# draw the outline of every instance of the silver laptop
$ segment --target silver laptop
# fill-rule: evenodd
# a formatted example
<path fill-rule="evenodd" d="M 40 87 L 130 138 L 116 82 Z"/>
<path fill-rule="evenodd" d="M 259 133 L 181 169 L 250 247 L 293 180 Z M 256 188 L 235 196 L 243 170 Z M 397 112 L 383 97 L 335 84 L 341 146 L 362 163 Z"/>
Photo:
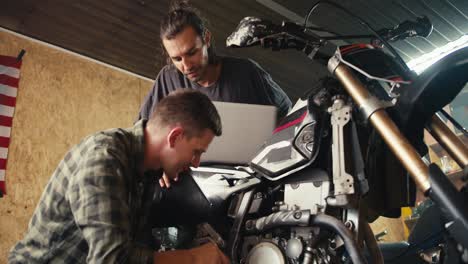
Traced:
<path fill-rule="evenodd" d="M 275 128 L 276 123 L 277 109 L 273 106 L 220 102 L 213 102 L 218 111 L 221 118 L 222 126 L 222 136 L 214 138 L 208 149 L 208 151 L 202 155 L 201 162 L 208 162 L 234 164 L 248 164 L 253 157 L 264 142 L 271 137 L 272 133 Z"/>

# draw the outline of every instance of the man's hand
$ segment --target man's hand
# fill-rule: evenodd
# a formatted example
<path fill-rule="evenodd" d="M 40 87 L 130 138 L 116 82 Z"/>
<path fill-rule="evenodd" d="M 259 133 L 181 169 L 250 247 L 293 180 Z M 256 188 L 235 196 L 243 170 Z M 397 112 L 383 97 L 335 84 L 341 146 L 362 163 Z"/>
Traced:
<path fill-rule="evenodd" d="M 163 172 L 163 176 L 160 178 L 159 183 L 162 189 L 163 188 L 170 188 L 171 183 L 171 179 L 164 173 Z M 178 181 L 178 177 L 180 176 L 177 176 L 177 177 L 173 179 L 176 183 Z"/>
<path fill-rule="evenodd" d="M 173 251 L 159 252 L 155 253 L 154 258 L 154 263 L 174 263 L 183 264 L 187 263 L 200 264 L 228 264 L 231 262 L 229 260 L 214 243 L 208 243 L 201 246 L 188 250 L 177 250 Z"/>

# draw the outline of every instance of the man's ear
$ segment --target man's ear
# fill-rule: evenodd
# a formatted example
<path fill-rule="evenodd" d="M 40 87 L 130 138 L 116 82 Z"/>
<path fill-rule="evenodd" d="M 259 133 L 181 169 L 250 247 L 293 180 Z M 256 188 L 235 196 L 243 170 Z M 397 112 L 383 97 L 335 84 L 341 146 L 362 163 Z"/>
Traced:
<path fill-rule="evenodd" d="M 183 127 L 177 126 L 173 128 L 172 128 L 167 136 L 168 144 L 171 147 L 169 148 L 174 148 L 176 142 L 181 139 L 184 133 Z"/>
<path fill-rule="evenodd" d="M 204 41 L 208 48 L 210 47 L 211 43 L 211 32 L 207 29 L 205 29 L 205 34 Z"/>

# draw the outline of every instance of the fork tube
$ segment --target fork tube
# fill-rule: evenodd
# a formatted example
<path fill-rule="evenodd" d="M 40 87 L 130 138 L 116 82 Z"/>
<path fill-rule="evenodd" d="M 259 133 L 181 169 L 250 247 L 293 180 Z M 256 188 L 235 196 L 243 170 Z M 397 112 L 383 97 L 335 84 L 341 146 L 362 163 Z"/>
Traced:
<path fill-rule="evenodd" d="M 437 115 L 434 115 L 431 120 L 431 121 L 426 127 L 431 134 L 443 147 L 462 169 L 468 166 L 468 148 L 446 125 Z"/>
<path fill-rule="evenodd" d="M 384 109 L 378 109 L 370 115 L 369 119 L 384 140 L 388 146 L 410 174 L 415 182 L 419 189 L 425 193 L 430 189 L 429 172 L 428 168 L 412 145 L 408 141 L 404 135 L 399 130 L 392 120 L 387 114 Z M 353 75 L 351 71 L 346 65 L 339 63 L 335 69 L 334 74 L 344 86 L 346 90 L 357 104 L 361 108 L 371 97 L 371 95 L 359 80 Z"/>

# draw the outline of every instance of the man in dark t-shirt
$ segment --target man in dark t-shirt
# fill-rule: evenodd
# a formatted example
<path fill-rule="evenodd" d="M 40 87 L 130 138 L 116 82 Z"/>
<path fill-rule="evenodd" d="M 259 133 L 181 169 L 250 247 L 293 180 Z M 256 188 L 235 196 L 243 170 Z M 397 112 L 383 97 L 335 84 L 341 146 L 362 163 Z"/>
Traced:
<path fill-rule="evenodd" d="M 154 86 L 146 97 L 140 109 L 138 119 L 147 119 L 160 100 L 177 88 L 191 88 L 206 94 L 211 100 L 216 101 L 269 105 L 275 105 L 278 109 L 278 118 L 285 116 L 291 107 L 291 102 L 285 93 L 257 63 L 251 60 L 236 58 L 216 56 L 213 45 L 210 31 L 205 27 L 205 23 L 196 10 L 183 1 L 175 4 L 169 12 L 163 19 L 160 26 L 160 37 L 168 57 L 168 65 L 161 70 L 156 79 Z M 164 174 L 160 181 L 161 186 L 170 187 L 170 181 Z"/>
<path fill-rule="evenodd" d="M 163 20 L 160 29 L 160 37 L 168 57 L 168 65 L 163 68 L 158 75 L 153 87 L 145 99 L 139 113 L 138 119 L 147 118 L 160 100 L 177 88 L 192 88 L 206 94 L 210 99 L 217 101 L 269 105 L 275 105 L 278 109 L 278 116 L 282 117 L 286 115 L 291 106 L 291 102 L 283 90 L 273 80 L 270 75 L 255 62 L 251 60 L 236 58 L 216 56 L 211 40 L 211 33 L 205 26 L 204 22 L 195 9 L 184 3 L 177 3 Z"/>
<path fill-rule="evenodd" d="M 145 99 L 144 103 L 140 110 L 139 119 L 148 118 L 147 116 L 160 100 L 176 89 L 182 87 L 191 88 L 202 92 L 208 96 L 211 100 L 217 101 L 269 105 L 275 105 L 278 109 L 278 118 L 285 116 L 291 106 L 291 102 L 281 88 L 272 80 L 271 76 L 258 65 L 256 61 L 230 57 L 217 57 L 221 66 L 219 77 L 215 82 L 205 87 L 196 82 L 192 82 L 187 76 L 182 73 L 172 64 L 165 66 L 158 75 L 152 89 Z"/>

